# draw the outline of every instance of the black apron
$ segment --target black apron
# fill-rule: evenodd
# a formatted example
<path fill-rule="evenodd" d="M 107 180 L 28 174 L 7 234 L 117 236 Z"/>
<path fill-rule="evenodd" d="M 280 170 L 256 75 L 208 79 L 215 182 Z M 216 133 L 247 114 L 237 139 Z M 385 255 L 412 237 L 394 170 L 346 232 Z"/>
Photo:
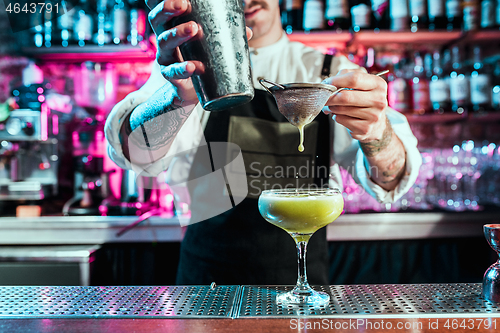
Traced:
<path fill-rule="evenodd" d="M 299 132 L 278 110 L 274 98 L 265 91 L 256 90 L 254 99 L 246 105 L 211 114 L 204 132 L 209 149 L 201 150 L 196 154 L 190 173 L 190 179 L 200 179 L 218 169 L 213 152 L 215 143 L 226 142 L 237 144 L 243 157 L 248 185 L 248 195 L 243 201 L 220 214 L 188 226 L 181 246 L 180 259 L 176 283 L 180 285 L 207 284 L 214 282 L 221 285 L 249 284 L 254 285 L 294 285 L 297 278 L 297 258 L 295 242 L 287 232 L 265 221 L 258 211 L 257 199 L 260 191 L 271 187 L 280 188 L 288 184 L 313 184 L 319 187 L 328 186 L 331 141 L 328 117 L 321 112 L 313 122 L 305 127 L 305 149 L 303 153 L 298 152 Z M 328 254 L 325 227 L 315 233 L 309 243 L 307 253 L 307 273 L 311 284 L 328 284 Z M 219 197 L 224 200 L 222 193 L 228 193 L 231 198 L 231 188 L 224 184 L 207 180 L 207 184 L 196 183 L 190 190 L 193 220 L 201 220 L 200 216 L 214 207 L 213 200 Z M 286 172 L 293 170 L 299 173 Z"/>

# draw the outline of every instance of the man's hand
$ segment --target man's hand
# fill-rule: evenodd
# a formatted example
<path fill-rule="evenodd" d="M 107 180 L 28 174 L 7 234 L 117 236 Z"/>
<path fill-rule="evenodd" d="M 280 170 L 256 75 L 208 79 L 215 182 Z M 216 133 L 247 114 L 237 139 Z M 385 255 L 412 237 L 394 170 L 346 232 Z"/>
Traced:
<path fill-rule="evenodd" d="M 386 121 L 385 110 L 388 105 L 387 100 L 387 84 L 385 80 L 377 76 L 368 74 L 363 68 L 356 70 L 341 70 L 337 76 L 331 77 L 325 80 L 324 83 L 331 84 L 339 88 L 344 87 L 353 89 L 355 90 L 344 90 L 332 96 L 325 105 L 329 107 L 325 112 L 327 114 L 332 114 L 336 115 L 336 121 L 350 130 L 352 137 L 362 143 L 366 143 L 376 140 L 381 140 L 384 136 L 384 132 L 386 128 Z"/>
<path fill-rule="evenodd" d="M 196 36 L 202 34 L 201 28 L 196 22 L 191 21 L 175 26 L 169 30 L 165 28 L 172 19 L 185 13 L 191 11 L 191 3 L 187 0 L 146 0 L 146 4 L 151 10 L 149 14 L 149 20 L 157 39 L 157 61 L 160 66 L 162 75 L 176 87 L 178 96 L 182 101 L 192 104 L 198 103 L 197 97 L 192 84 L 191 77 L 195 74 L 202 74 L 205 69 L 203 63 L 196 61 L 184 61 L 180 52 L 179 46 Z M 250 39 L 252 34 L 250 29 L 247 28 L 247 38 Z"/>
<path fill-rule="evenodd" d="M 335 121 L 349 129 L 353 139 L 359 140 L 360 146 L 370 165 L 369 173 L 373 181 L 386 190 L 392 190 L 397 186 L 405 171 L 405 149 L 398 137 L 394 134 L 385 112 L 388 105 L 387 100 L 387 84 L 384 79 L 374 75 L 367 74 L 364 69 L 356 70 L 341 70 L 337 76 L 326 79 L 324 83 L 331 84 L 339 88 L 346 87 L 354 90 L 344 90 L 332 96 L 328 101 L 324 110 L 325 114 L 332 114 L 336 116 Z"/>

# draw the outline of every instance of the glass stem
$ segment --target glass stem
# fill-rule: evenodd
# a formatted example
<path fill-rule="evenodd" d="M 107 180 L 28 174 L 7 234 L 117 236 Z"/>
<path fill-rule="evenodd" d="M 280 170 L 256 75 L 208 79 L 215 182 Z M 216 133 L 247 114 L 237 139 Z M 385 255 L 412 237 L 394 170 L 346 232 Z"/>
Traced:
<path fill-rule="evenodd" d="M 311 288 L 308 283 L 306 271 L 306 253 L 308 241 L 300 241 L 297 242 L 298 268 L 298 275 L 297 284 L 294 290 L 297 293 L 311 293 Z"/>

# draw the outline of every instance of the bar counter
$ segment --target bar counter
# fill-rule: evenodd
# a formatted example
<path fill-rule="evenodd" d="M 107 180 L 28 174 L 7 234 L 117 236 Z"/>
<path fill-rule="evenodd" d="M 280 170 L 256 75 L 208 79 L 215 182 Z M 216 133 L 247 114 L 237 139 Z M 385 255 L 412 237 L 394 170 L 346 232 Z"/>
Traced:
<path fill-rule="evenodd" d="M 0 217 L 0 245 L 34 245 L 97 244 L 127 242 L 177 242 L 183 239 L 183 227 L 189 223 L 189 215 L 181 216 L 163 215 L 165 216 L 153 216 L 122 235 L 117 235 L 121 230 L 136 221 L 138 217 L 128 216 L 105 217 L 99 216 L 47 216 L 35 218 Z M 458 213 L 442 212 L 414 212 L 412 213 L 376 213 L 346 214 L 342 215 L 334 222 L 327 226 L 327 237 L 329 241 L 374 240 L 405 239 L 448 238 L 457 237 L 482 237 L 482 225 L 489 223 L 500 222 L 500 212 L 462 212 Z"/>
<path fill-rule="evenodd" d="M 354 332 L 498 332 L 500 328 L 500 307 L 481 298 L 481 284 L 440 284 L 390 285 L 354 285 L 316 286 L 315 289 L 328 292 L 331 296 L 330 304 L 322 307 L 293 307 L 276 304 L 275 297 L 278 292 L 289 290 L 292 286 L 162 286 L 120 287 L 0 287 L 0 332 L 212 332 L 318 332 L 331 331 Z"/>

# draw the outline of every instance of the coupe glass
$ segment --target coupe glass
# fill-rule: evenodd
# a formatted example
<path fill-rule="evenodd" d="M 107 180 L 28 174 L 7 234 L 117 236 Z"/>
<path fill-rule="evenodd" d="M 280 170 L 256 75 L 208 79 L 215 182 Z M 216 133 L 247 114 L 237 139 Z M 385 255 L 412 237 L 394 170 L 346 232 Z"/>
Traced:
<path fill-rule="evenodd" d="M 332 222 L 341 214 L 344 204 L 341 192 L 337 189 L 330 189 L 316 188 L 314 189 L 290 189 L 268 190 L 262 192 L 259 198 L 258 205 L 260 213 L 266 221 L 287 231 L 296 242 L 298 257 L 298 277 L 296 285 L 290 292 L 282 293 L 277 296 L 277 302 L 286 305 L 296 305 L 321 306 L 329 303 L 330 297 L 327 293 L 314 291 L 308 283 L 306 271 L 306 250 L 309 239 L 316 231 Z"/>

